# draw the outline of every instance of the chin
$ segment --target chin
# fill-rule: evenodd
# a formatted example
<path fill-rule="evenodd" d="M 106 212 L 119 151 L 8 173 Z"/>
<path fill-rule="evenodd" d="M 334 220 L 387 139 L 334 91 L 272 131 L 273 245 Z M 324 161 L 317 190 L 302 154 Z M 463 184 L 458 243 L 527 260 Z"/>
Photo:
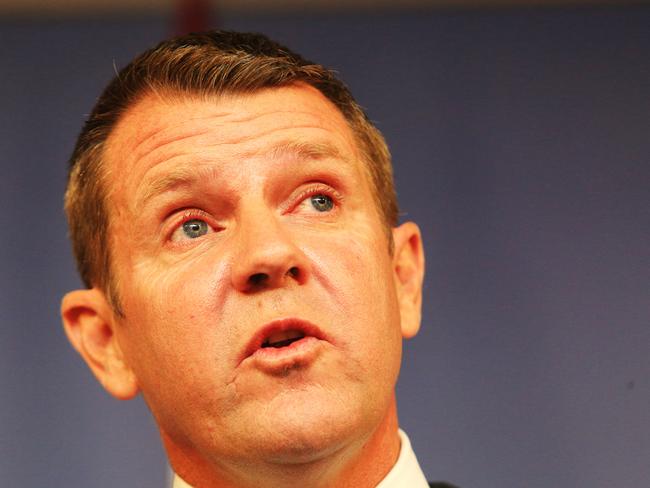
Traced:
<path fill-rule="evenodd" d="M 273 413 L 270 417 L 259 420 L 267 424 L 259 431 L 264 433 L 258 440 L 258 445 L 262 444 L 260 451 L 266 451 L 269 461 L 286 464 L 300 464 L 318 461 L 344 448 L 353 441 L 366 436 L 366 431 L 373 429 L 367 414 L 360 406 L 354 407 L 355 403 L 334 399 L 331 395 L 327 398 L 312 399 L 309 395 L 293 394 L 280 401 L 272 402 Z"/>

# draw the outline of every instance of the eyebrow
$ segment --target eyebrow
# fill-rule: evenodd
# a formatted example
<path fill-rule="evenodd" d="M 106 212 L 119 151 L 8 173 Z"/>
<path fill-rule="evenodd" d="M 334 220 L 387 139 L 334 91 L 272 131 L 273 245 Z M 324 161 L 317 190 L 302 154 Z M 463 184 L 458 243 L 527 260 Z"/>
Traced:
<path fill-rule="evenodd" d="M 273 146 L 269 152 L 272 158 L 277 159 L 287 156 L 293 157 L 297 159 L 304 160 L 338 159 L 347 162 L 348 158 L 344 157 L 337 147 L 327 142 L 284 141 Z"/>
<path fill-rule="evenodd" d="M 274 145 L 269 149 L 258 150 L 243 154 L 242 158 L 252 157 L 262 151 L 266 152 L 270 159 L 278 159 L 289 158 L 304 161 L 317 161 L 327 159 L 335 159 L 351 165 L 350 159 L 344 156 L 336 146 L 327 142 L 283 141 Z M 142 195 L 136 202 L 139 208 L 155 197 L 180 187 L 190 187 L 198 181 L 210 178 L 216 172 L 216 168 L 212 167 L 206 172 L 189 167 L 180 167 L 150 182 Z"/>

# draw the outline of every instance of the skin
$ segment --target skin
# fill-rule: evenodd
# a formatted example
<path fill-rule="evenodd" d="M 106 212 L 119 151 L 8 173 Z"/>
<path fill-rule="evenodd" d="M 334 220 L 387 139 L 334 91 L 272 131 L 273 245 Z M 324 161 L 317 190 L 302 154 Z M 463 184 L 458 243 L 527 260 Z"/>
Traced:
<path fill-rule="evenodd" d="M 124 317 L 115 316 L 101 289 L 77 290 L 66 295 L 61 308 L 68 337 L 106 389 L 117 398 L 128 399 L 141 392 L 155 417 L 173 469 L 193 486 L 357 486 L 375 486 L 391 468 L 399 452 L 394 388 L 399 371 L 402 339 L 418 332 L 424 262 L 419 231 L 412 222 L 392 230 L 396 250 L 392 255 L 369 178 L 352 133 L 341 113 L 316 90 L 303 84 L 211 99 L 148 95 L 128 110 L 109 138 L 106 154 L 113 260 Z M 268 323 L 311 323 L 320 337 L 288 352 L 281 350 L 276 356 L 248 355 L 253 339 Z M 182 223 L 199 221 L 205 234 L 188 236 Z M 316 205 L 331 200 L 331 208 Z"/>

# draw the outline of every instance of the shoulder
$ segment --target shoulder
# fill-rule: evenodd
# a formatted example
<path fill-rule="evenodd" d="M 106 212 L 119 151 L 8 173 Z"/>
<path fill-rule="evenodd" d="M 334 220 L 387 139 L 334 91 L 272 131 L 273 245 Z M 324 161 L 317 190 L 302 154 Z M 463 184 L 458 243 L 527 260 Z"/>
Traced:
<path fill-rule="evenodd" d="M 430 482 L 428 483 L 430 488 L 457 488 L 457 487 L 451 484 L 444 482 Z"/>

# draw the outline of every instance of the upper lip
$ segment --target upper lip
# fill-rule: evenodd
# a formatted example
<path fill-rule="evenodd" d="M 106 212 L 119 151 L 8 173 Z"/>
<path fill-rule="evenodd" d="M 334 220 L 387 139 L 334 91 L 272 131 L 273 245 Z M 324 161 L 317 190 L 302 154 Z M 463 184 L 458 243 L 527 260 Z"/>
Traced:
<path fill-rule="evenodd" d="M 258 329 L 253 335 L 245 347 L 240 357 L 239 363 L 253 354 L 262 347 L 263 343 L 273 334 L 284 331 L 293 330 L 300 332 L 306 337 L 310 336 L 322 340 L 328 340 L 327 337 L 319 327 L 308 321 L 302 319 L 290 317 L 290 318 L 277 319 L 267 323 Z"/>

